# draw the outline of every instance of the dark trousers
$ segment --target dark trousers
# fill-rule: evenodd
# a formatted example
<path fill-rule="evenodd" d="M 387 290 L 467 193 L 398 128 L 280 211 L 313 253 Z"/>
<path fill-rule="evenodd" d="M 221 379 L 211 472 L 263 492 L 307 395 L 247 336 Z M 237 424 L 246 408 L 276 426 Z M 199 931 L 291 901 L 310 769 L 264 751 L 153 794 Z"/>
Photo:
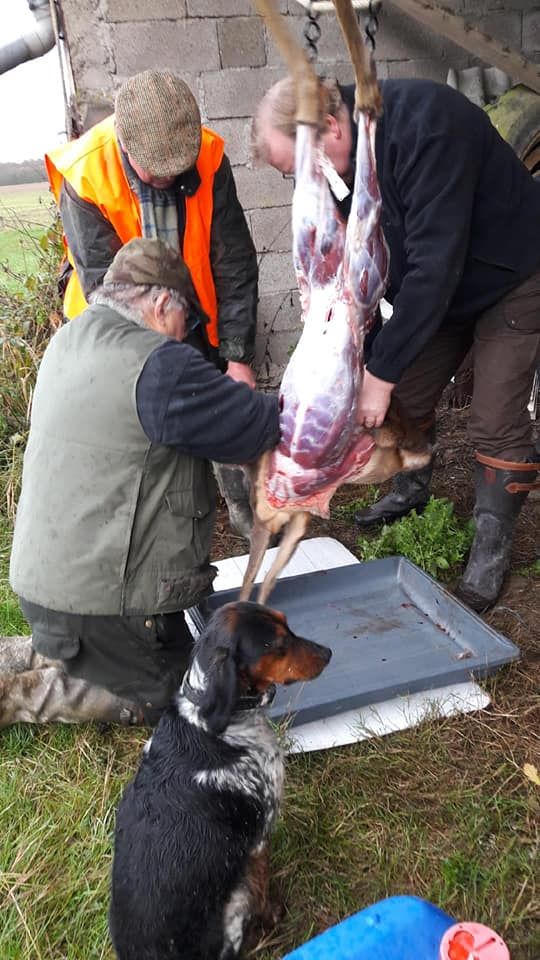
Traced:
<path fill-rule="evenodd" d="M 119 697 L 134 703 L 151 719 L 155 711 L 160 712 L 178 689 L 189 662 L 193 642 L 182 611 L 162 615 L 132 616 L 88 616 L 52 611 L 19 598 L 22 611 L 32 627 L 32 647 L 45 657 L 61 661 L 67 674 L 104 688 Z"/>
<path fill-rule="evenodd" d="M 474 385 L 468 428 L 475 449 L 484 454 L 508 461 L 522 461 L 534 456 L 532 425 L 527 408 L 535 370 L 540 362 L 540 269 L 479 317 L 475 324 L 465 330 L 444 326 L 427 345 L 401 378 L 394 392 L 408 415 L 414 422 L 429 423 L 444 389 L 460 365 L 473 343 Z"/>

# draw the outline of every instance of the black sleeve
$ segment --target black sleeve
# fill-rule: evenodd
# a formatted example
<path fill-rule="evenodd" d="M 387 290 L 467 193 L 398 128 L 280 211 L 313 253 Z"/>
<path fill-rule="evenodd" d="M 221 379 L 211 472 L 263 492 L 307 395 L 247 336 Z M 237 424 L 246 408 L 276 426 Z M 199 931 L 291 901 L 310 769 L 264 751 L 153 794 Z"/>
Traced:
<path fill-rule="evenodd" d="M 59 205 L 63 228 L 74 262 L 79 280 L 86 298 L 94 289 L 100 285 L 107 270 L 122 244 L 113 227 L 96 206 L 78 197 L 73 188 L 64 181 L 62 185 Z"/>
<path fill-rule="evenodd" d="M 437 92 L 415 111 L 411 108 L 405 121 L 399 124 L 399 135 L 393 138 L 394 161 L 392 175 L 404 214 L 406 269 L 401 285 L 393 300 L 393 314 L 375 339 L 367 368 L 375 377 L 395 383 L 441 326 L 461 279 L 469 245 L 470 229 L 476 186 L 481 170 L 483 125 L 472 114 L 472 105 L 453 90 L 438 84 Z"/>
<path fill-rule="evenodd" d="M 193 348 L 185 344 L 166 339 L 148 358 L 139 377 L 136 390 L 137 411 L 141 425 L 147 437 L 153 442 L 175 447 L 179 452 L 224 463 L 243 464 L 257 459 L 264 451 L 273 447 L 279 442 L 279 412 L 277 396 L 263 394 L 220 373 Z"/>
<path fill-rule="evenodd" d="M 258 268 L 255 250 L 242 208 L 238 199 L 232 170 L 228 159 L 225 155 L 214 179 L 213 200 L 213 216 L 211 234 L 211 262 L 218 304 L 218 326 L 220 341 L 220 354 L 227 360 L 249 363 L 253 360 L 258 296 Z"/>

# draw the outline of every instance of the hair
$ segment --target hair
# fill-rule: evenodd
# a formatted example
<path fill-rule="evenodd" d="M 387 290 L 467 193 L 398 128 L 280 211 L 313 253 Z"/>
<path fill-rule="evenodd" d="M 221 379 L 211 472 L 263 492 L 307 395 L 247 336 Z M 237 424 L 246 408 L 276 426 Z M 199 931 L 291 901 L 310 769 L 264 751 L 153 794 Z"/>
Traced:
<path fill-rule="evenodd" d="M 258 104 L 252 125 L 252 154 L 255 161 L 268 162 L 268 146 L 266 136 L 269 129 L 276 130 L 294 139 L 296 135 L 296 113 L 297 107 L 296 86 L 293 77 L 289 75 L 273 85 Z M 320 76 L 318 84 L 320 113 L 337 117 L 343 106 L 343 101 L 337 80 Z"/>
<path fill-rule="evenodd" d="M 88 298 L 89 303 L 93 303 L 108 306 L 115 310 L 124 317 L 143 327 L 147 326 L 144 320 L 144 313 L 148 304 L 153 304 L 161 294 L 165 292 L 169 294 L 173 305 L 178 308 L 183 308 L 187 314 L 189 308 L 188 301 L 175 289 L 154 285 L 138 285 L 117 283 L 101 286 L 91 293 Z"/>

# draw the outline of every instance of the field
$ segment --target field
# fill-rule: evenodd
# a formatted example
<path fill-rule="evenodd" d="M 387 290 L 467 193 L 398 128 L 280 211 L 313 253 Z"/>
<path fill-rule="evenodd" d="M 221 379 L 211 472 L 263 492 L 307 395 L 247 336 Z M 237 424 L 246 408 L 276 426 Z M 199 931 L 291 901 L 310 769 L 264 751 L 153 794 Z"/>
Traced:
<path fill-rule="evenodd" d="M 540 767 L 540 573 L 538 567 L 538 501 L 530 497 L 520 517 L 513 546 L 511 575 L 496 606 L 484 618 L 519 646 L 523 659 L 487 681 L 491 707 L 477 713 L 443 720 L 432 718 L 417 728 L 338 749 L 288 758 L 284 803 L 273 844 L 272 894 L 283 909 L 275 928 L 257 934 L 246 956 L 252 960 L 280 960 L 289 949 L 363 907 L 393 894 L 414 894 L 434 903 L 455 918 L 477 920 L 496 928 L 509 945 L 512 960 L 540 960 L 540 783 L 534 782 Z M 100 725 L 38 727 L 22 724 L 0 730 L 0 960 L 114 960 L 106 928 L 115 808 L 123 787 L 133 774 L 147 731 Z M 45 185 L 0 189 L 0 217 L 12 210 L 14 219 L 0 229 L 0 638 L 29 631 L 7 582 L 11 529 L 22 460 L 33 377 L 60 308 L 55 287 L 60 244 L 37 244 L 34 231 L 42 232 L 50 217 Z M 461 520 L 470 517 L 473 503 L 472 451 L 466 435 L 467 410 L 452 410 L 442 401 L 438 417 L 438 456 L 433 485 L 434 496 L 451 499 Z M 315 520 L 308 535 L 334 537 L 359 556 L 358 533 L 350 517 L 365 488 L 343 487 L 336 496 L 330 521 Z M 214 560 L 246 552 L 245 542 L 230 533 L 224 502 L 220 503 L 212 552 Z M 32 275 L 32 257 L 40 250 L 40 262 Z M 1 260 L 9 261 L 8 273 L 2 271 Z M 4 277 L 21 288 L 4 286 Z"/>
<path fill-rule="evenodd" d="M 38 258 L 36 246 L 42 233 L 50 224 L 54 215 L 54 207 L 47 183 L 34 183 L 0 187 L 0 284 L 11 290 L 17 289 L 21 284 L 21 278 L 31 275 Z"/>

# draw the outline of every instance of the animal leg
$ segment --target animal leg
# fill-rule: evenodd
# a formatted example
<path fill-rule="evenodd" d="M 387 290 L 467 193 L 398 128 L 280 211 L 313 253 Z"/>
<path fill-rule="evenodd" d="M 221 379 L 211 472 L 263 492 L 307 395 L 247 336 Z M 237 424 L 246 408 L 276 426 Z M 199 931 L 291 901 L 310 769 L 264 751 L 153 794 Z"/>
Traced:
<path fill-rule="evenodd" d="M 279 545 L 277 554 L 272 566 L 266 575 L 260 587 L 257 599 L 259 603 L 265 603 L 272 592 L 279 574 L 292 556 L 298 544 L 307 531 L 310 517 L 309 513 L 302 511 L 293 514 L 286 528 L 282 539 Z"/>
<path fill-rule="evenodd" d="M 250 597 L 254 581 L 260 568 L 271 537 L 271 530 L 261 522 L 255 513 L 254 515 L 250 538 L 250 550 L 248 564 L 244 576 L 239 596 L 240 601 L 247 601 Z"/>
<path fill-rule="evenodd" d="M 270 884 L 270 848 L 268 843 L 263 842 L 250 856 L 247 880 L 253 899 L 253 920 L 258 919 L 263 927 L 267 929 L 273 929 L 280 918 L 282 910 L 274 906 L 271 901 L 269 888 Z"/>

